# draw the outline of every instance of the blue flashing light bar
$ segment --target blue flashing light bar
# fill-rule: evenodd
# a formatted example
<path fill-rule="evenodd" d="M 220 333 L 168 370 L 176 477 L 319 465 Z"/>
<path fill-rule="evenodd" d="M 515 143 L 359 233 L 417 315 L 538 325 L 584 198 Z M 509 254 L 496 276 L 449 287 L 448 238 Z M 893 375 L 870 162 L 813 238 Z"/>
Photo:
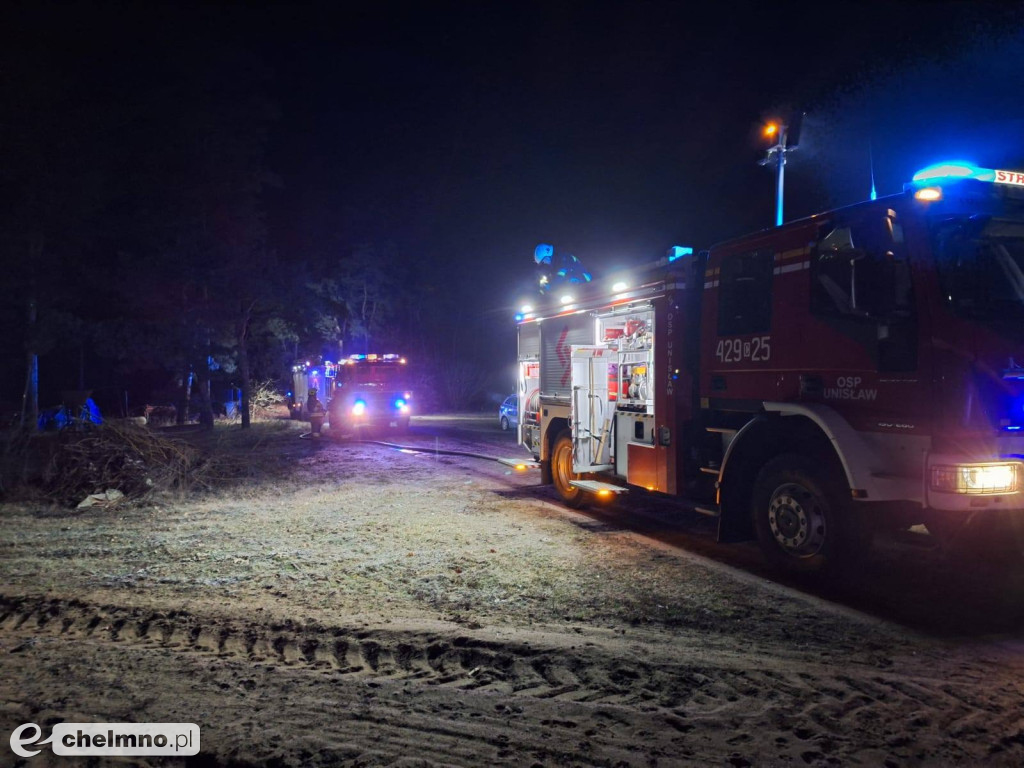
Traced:
<path fill-rule="evenodd" d="M 667 257 L 668 262 L 671 263 L 687 255 L 692 255 L 693 251 L 692 247 L 674 245 L 668 250 Z"/>
<path fill-rule="evenodd" d="M 962 161 L 947 161 L 932 165 L 918 171 L 912 178 L 912 182 L 937 182 L 945 180 L 964 179 L 973 179 L 981 181 L 996 181 L 996 172 L 992 169 L 981 168 L 971 163 Z"/>
<path fill-rule="evenodd" d="M 360 361 L 375 362 L 394 362 L 402 364 L 406 363 L 406 359 L 399 354 L 393 353 L 384 354 L 370 353 L 368 354 L 353 354 L 348 357 L 346 362 Z"/>

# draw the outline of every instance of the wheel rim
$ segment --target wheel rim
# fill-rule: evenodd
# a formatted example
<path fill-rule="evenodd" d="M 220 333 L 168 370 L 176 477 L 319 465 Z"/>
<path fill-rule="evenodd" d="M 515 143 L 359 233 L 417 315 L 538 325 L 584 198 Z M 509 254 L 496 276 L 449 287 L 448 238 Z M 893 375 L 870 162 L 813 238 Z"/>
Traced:
<path fill-rule="evenodd" d="M 507 431 L 509 428 L 509 422 L 507 418 L 503 417 L 502 416 L 501 425 L 503 431 Z"/>
<path fill-rule="evenodd" d="M 782 550 L 790 556 L 806 558 L 818 554 L 822 549 L 826 540 L 826 520 L 822 501 L 812 492 L 798 484 L 785 484 L 776 489 L 771 498 L 768 511 L 768 523 L 775 541 Z"/>
<path fill-rule="evenodd" d="M 570 484 L 570 480 L 577 479 L 578 475 L 571 470 L 571 446 L 567 443 L 560 443 L 555 455 L 553 465 L 554 479 L 560 491 L 563 495 L 568 495 L 579 490 Z"/>

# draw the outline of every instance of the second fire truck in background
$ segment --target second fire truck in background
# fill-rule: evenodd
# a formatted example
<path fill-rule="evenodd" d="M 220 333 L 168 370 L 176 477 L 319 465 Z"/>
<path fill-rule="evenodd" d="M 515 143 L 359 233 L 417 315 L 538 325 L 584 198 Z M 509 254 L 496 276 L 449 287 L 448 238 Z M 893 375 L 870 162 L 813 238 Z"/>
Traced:
<path fill-rule="evenodd" d="M 406 359 L 398 354 L 357 354 L 335 363 L 330 361 L 304 361 L 293 366 L 293 388 L 291 407 L 293 418 L 308 418 L 306 403 L 309 391 L 316 388 L 318 399 L 326 406 L 329 428 L 335 432 L 345 432 L 364 427 L 388 427 L 403 430 L 408 428 L 412 410 L 412 392 L 409 385 Z"/>

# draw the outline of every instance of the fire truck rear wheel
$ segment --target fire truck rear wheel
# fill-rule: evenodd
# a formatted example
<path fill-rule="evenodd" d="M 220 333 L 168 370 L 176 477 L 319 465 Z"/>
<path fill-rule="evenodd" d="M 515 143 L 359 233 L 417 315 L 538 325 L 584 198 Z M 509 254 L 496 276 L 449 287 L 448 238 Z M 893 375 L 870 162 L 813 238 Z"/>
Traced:
<path fill-rule="evenodd" d="M 573 508 L 578 508 L 583 506 L 585 502 L 585 494 L 583 490 L 570 484 L 571 480 L 579 479 L 580 475 L 572 471 L 572 455 L 573 451 L 571 433 L 567 430 L 559 434 L 555 441 L 551 456 L 551 466 L 553 483 L 557 492 L 566 505 Z"/>
<path fill-rule="evenodd" d="M 754 525 L 760 547 L 770 562 L 787 570 L 803 572 L 817 571 L 840 564 L 862 544 L 860 536 L 853 535 L 850 512 L 846 506 L 841 482 L 821 468 L 820 463 L 798 454 L 785 454 L 769 461 L 759 472 L 753 490 L 753 509 Z"/>

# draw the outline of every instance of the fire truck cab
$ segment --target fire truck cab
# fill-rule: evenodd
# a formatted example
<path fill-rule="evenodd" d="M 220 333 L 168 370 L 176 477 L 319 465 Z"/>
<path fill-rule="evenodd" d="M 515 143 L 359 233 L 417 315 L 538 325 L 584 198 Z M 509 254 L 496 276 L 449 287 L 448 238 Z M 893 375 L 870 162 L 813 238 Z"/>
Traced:
<path fill-rule="evenodd" d="M 330 396 L 327 402 L 328 422 L 332 431 L 343 432 L 369 427 L 408 429 L 412 410 L 412 392 L 409 385 L 405 358 L 397 354 L 362 354 L 350 356 L 338 363 Z"/>
<path fill-rule="evenodd" d="M 565 502 L 574 506 L 636 486 L 688 499 L 697 510 L 718 517 L 720 540 L 757 539 L 769 560 L 795 570 L 814 570 L 867 547 L 873 530 L 921 525 L 945 537 L 968 529 L 998 531 L 1024 515 L 1024 174 L 947 165 L 920 172 L 903 193 L 821 214 L 717 245 L 700 254 L 676 252 L 638 272 L 630 283 L 584 285 L 519 317 L 520 438 Z"/>
<path fill-rule="evenodd" d="M 328 424 L 335 432 L 348 431 L 363 427 L 391 427 L 404 430 L 408 428 L 412 410 L 412 392 L 409 385 L 405 358 L 397 354 L 355 354 L 336 363 L 327 360 L 301 361 L 293 366 L 293 391 L 289 402 L 292 419 L 308 419 L 307 399 L 310 389 L 316 389 L 318 399 L 326 408 Z"/>

